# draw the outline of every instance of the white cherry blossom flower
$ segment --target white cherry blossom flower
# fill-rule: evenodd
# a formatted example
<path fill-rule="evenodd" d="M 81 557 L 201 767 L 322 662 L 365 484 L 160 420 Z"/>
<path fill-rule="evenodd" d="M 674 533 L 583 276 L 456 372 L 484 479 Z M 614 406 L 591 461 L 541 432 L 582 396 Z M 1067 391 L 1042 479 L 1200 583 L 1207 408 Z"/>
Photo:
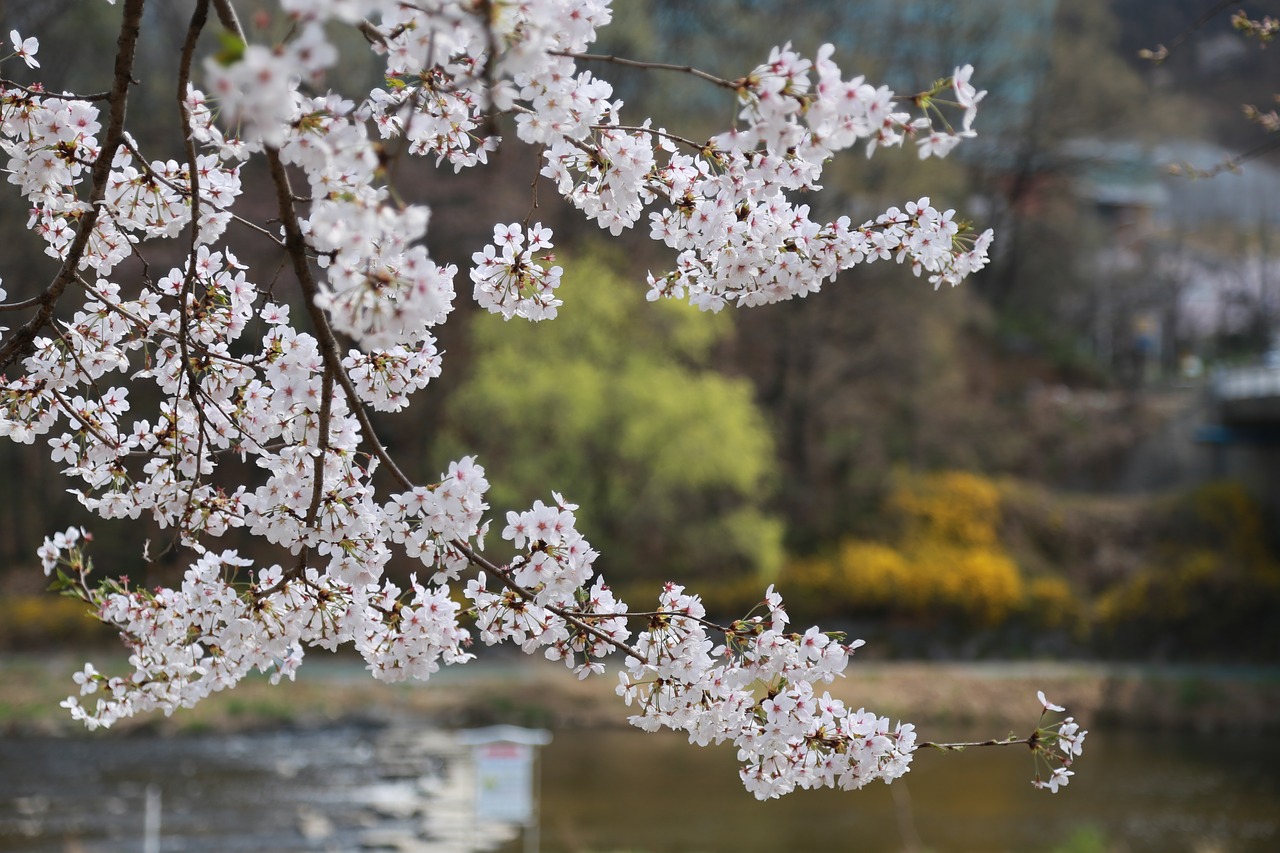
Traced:
<path fill-rule="evenodd" d="M 29 68 L 40 68 L 40 63 L 34 58 L 39 49 L 39 40 L 34 37 L 22 38 L 17 30 L 11 30 L 9 34 L 10 41 L 17 57 L 21 58 Z"/>

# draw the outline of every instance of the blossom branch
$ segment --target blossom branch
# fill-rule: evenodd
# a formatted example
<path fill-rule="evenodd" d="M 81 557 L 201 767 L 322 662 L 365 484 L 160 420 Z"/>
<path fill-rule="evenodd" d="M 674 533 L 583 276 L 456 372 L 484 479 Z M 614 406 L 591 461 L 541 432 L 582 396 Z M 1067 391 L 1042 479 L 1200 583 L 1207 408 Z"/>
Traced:
<path fill-rule="evenodd" d="M 81 216 L 78 229 L 56 277 L 38 298 L 40 309 L 0 347 L 0 371 L 7 369 L 17 356 L 29 347 L 37 334 L 51 319 L 61 295 L 69 284 L 74 281 L 105 198 L 108 179 L 115 153 L 123 140 L 127 99 L 145 0 L 125 0 L 117 47 L 112 87 L 109 98 L 109 123 L 101 150 L 91 169 L 91 187 L 87 208 Z"/>
<path fill-rule="evenodd" d="M 327 368 L 346 394 L 351 410 L 360 422 L 363 437 L 379 460 L 386 466 L 398 484 L 407 489 L 415 487 L 413 481 L 404 473 L 379 439 L 369 416 L 341 362 L 337 340 L 328 319 L 316 302 L 319 289 L 306 256 L 306 241 L 299 227 L 290 181 L 278 150 L 268 147 L 266 154 L 276 192 L 280 219 L 285 230 L 285 246 L 304 297 L 308 314 L 315 328 L 319 346 Z"/>
<path fill-rule="evenodd" d="M 645 657 L 639 650 L 610 636 L 584 620 L 584 615 L 552 605 L 547 603 L 546 609 L 582 631 L 607 644 L 619 648 L 628 656 L 639 661 L 644 661 Z M 499 578 L 503 585 L 527 601 L 532 602 L 536 597 L 534 592 L 525 588 L 514 582 L 509 572 L 476 552 L 466 542 L 454 541 L 451 545 L 462 553 L 472 563 L 482 569 L 492 572 Z M 618 614 L 607 614 L 608 617 L 625 616 L 625 612 Z"/>
<path fill-rule="evenodd" d="M 920 741 L 916 744 L 917 748 L 928 748 L 943 751 L 961 751 L 973 747 L 992 747 L 1018 745 L 1024 745 L 1035 746 L 1037 736 L 1033 735 L 1023 738 L 1010 737 L 1002 740 L 994 739 L 971 742 L 942 742 Z"/>
<path fill-rule="evenodd" d="M 739 748 L 744 785 L 761 798 L 819 785 L 850 789 L 905 773 L 915 744 L 912 726 L 846 707 L 819 687 L 841 675 L 858 642 L 816 628 L 791 632 L 780 595 L 770 587 L 757 610 L 723 628 L 709 619 L 700 597 L 666 583 L 655 609 L 631 613 L 594 570 L 595 553 L 565 499 L 506 516 L 516 555 L 502 566 L 478 553 L 489 526 L 485 469 L 466 456 L 431 485 L 416 486 L 377 436 L 372 411 L 397 411 L 441 369 L 433 330 L 454 308 L 456 267 L 433 262 L 424 245 L 429 210 L 402 198 L 393 183 L 400 163 L 424 154 L 458 169 L 482 164 L 498 143 L 492 123 L 499 110 L 513 113 L 517 139 L 537 147 L 548 182 L 592 221 L 616 234 L 649 216 L 650 235 L 679 253 L 674 272 L 653 279 L 651 296 L 680 296 L 707 310 L 795 299 L 853 265 L 896 258 L 951 284 L 985 264 L 988 234 L 969 241 L 961 224 L 922 199 L 865 224 L 813 222 L 793 198 L 818 188 L 824 164 L 836 152 L 864 142 L 868 153 L 919 137 L 921 156 L 942 156 L 965 135 L 979 99 L 967 65 L 915 101 L 924 118 L 899 113 L 891 91 L 842 74 L 826 45 L 810 60 L 784 45 L 741 79 L 728 80 L 685 66 L 586 53 L 609 9 L 597 0 L 515 5 L 479 0 L 459 15 L 442 15 L 437 4 L 394 3 L 379 27 L 358 27 L 386 58 L 385 82 L 354 103 L 317 85 L 339 56 L 324 27 L 341 5 L 286 1 L 294 25 L 280 44 L 248 44 L 231 0 L 196 0 L 182 48 L 177 81 L 186 164 L 147 162 L 122 133 L 130 49 L 118 52 L 110 128 L 98 150 L 97 108 L 14 93 L 20 111 L 2 132 L 20 160 L 22 191 L 39 213 L 36 228 L 64 263 L 57 290 L 3 308 L 35 307 L 40 326 L 81 265 L 98 270 L 91 303 L 0 388 L 0 429 L 24 442 L 66 420 L 80 427 L 49 438 L 53 459 L 89 484 L 79 499 L 106 519 L 147 512 L 198 553 L 176 588 L 137 589 L 109 580 L 90 590 L 75 531 L 55 535 L 40 551 L 47 571 L 67 560 L 101 620 L 117 627 L 133 653 L 129 678 L 108 679 L 85 668 L 81 695 L 107 688 L 92 710 L 69 698 L 71 714 L 94 727 L 146 710 L 186 707 L 257 669 L 291 677 L 307 646 L 352 642 L 379 679 L 421 678 L 473 656 L 449 585 L 468 573 L 465 595 L 484 643 L 509 641 L 567 662 L 581 678 L 604 670 L 604 658 L 621 649 L 627 665 L 618 688 L 639 727 L 684 729 L 697 743 L 732 742 Z M 624 123 L 610 85 L 574 61 L 683 72 L 734 92 L 740 109 L 732 129 L 701 144 L 641 121 Z M 560 303 L 551 229 L 526 222 L 499 225 L 469 272 L 478 304 L 511 319 L 552 320 Z M 271 238 L 285 256 L 265 284 L 255 285 L 229 249 L 213 246 L 233 220 Z M 232 211 L 242 161 L 264 159 L 277 200 L 273 217 L 254 223 Z M 207 547 L 235 527 L 293 553 L 292 565 L 255 568 L 235 551 Z M 126 391 L 101 379 L 119 372 L 159 387 L 158 418 L 128 420 Z M 185 262 L 154 283 L 137 241 L 185 236 Z M 210 95 L 195 88 L 193 63 L 211 8 L 235 39 L 204 64 Z M 214 473 L 232 451 L 267 473 L 230 491 L 214 484 Z M 432 576 L 403 588 L 384 573 L 395 553 L 421 561 Z M 298 283 L 306 319 L 270 300 L 285 269 Z M 128 291 L 107 275 L 132 252 L 142 263 L 142 285 Z M 38 339 L 29 331 L 5 343 L 7 358 Z M 943 105 L 965 110 L 959 133 L 940 113 Z M 88 210 L 73 188 L 91 170 Z M 136 26 L 143 2 L 128 0 L 124 23 Z M 379 467 L 402 492 L 381 497 Z M 32 61 L 39 43 L 19 42 L 18 55 Z M 633 641 L 627 620 L 648 620 Z M 260 347 L 243 336 L 263 328 Z M 529 187 L 537 210 L 540 176 Z"/>

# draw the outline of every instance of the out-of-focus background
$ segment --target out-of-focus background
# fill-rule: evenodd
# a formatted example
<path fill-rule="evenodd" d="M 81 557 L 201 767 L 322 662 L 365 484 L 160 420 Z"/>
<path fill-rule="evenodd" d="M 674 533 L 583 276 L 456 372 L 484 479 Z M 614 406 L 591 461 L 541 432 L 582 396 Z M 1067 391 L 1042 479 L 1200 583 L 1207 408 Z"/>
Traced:
<path fill-rule="evenodd" d="M 944 160 L 918 161 L 913 150 L 854 153 L 830 165 L 816 213 L 862 219 L 922 195 L 997 234 L 992 267 L 960 287 L 938 292 L 892 262 L 857 268 L 806 300 L 709 316 L 678 304 L 646 305 L 644 275 L 671 260 L 642 234 L 607 238 L 543 190 L 535 217 L 553 226 L 566 274 L 559 320 L 537 325 L 504 322 L 473 307 L 461 275 L 456 315 L 443 330 L 444 373 L 406 414 L 378 421 L 407 471 L 428 482 L 453 458 L 474 452 L 488 471 L 495 510 L 519 509 L 555 489 L 582 506 L 580 528 L 603 554 L 596 566 L 633 607 L 642 607 L 668 578 L 690 585 L 720 618 L 742 615 L 775 583 L 799 626 L 815 622 L 868 640 L 843 687 L 853 702 L 949 727 L 1029 728 L 1038 709 L 1025 700 L 1048 683 L 1097 734 L 1076 782 L 1056 799 L 1013 797 L 1031 763 L 1005 774 L 978 756 L 921 757 L 917 803 L 880 791 L 771 807 L 766 822 L 810 826 L 833 813 L 862 814 L 854 825 L 821 824 L 790 849 L 1272 850 L 1280 841 L 1273 745 L 1280 722 L 1280 167 L 1273 125 L 1246 118 L 1244 104 L 1266 115 L 1280 90 L 1280 54 L 1232 30 L 1229 9 L 1208 0 L 655 0 L 618 3 L 598 52 L 700 67 L 731 79 L 749 72 L 781 38 L 809 53 L 830 40 L 841 68 L 910 95 L 967 62 L 987 94 L 975 126 L 979 135 Z M 517 677 L 512 660 L 414 691 L 372 693 L 354 660 L 316 661 L 314 679 L 274 692 L 252 684 L 184 718 L 142 724 L 166 733 L 283 727 L 304 739 L 318 722 L 523 722 L 564 731 L 545 753 L 547 809 L 564 785 L 559 835 L 547 814 L 544 848 L 574 850 L 762 849 L 788 843 L 756 829 L 704 837 L 664 810 L 736 785 L 729 757 L 705 783 L 679 749 L 665 754 L 615 733 L 576 731 L 623 715 L 601 690 L 568 686 L 550 672 Z M 73 602 L 46 594 L 35 550 L 48 532 L 83 522 L 93 530 L 96 565 L 145 583 L 173 582 L 184 565 L 159 529 L 86 517 L 46 456 L 5 442 L 0 454 L 0 708 L 0 756 L 40 765 L 41 734 L 65 732 L 56 704 L 85 653 L 110 660 L 118 645 Z M 456 177 L 409 163 L 395 176 L 403 197 L 432 205 L 431 251 L 464 269 L 498 222 L 520 221 L 529 210 L 535 153 L 511 143 L 486 168 Z M 118 10 L 102 2 L 0 2 L 0 28 L 40 37 L 41 77 L 52 90 L 100 91 L 109 72 Z M 724 92 L 680 73 L 600 67 L 631 115 L 697 138 L 724 130 L 735 112 Z M 152 3 L 130 124 L 149 156 L 177 156 L 173 63 L 192 3 Z M 87 836 L 18 829 L 57 826 L 58 795 L 0 787 L 0 850 L 131 849 Z M 51 269 L 15 193 L 0 198 L 6 240 L 0 275 L 17 298 Z M 281 38 L 289 28 L 270 3 L 237 3 L 254 39 Z M 341 76 L 350 93 L 379 80 L 376 61 L 358 59 Z M 267 278 L 281 259 L 249 240 L 236 254 Z M 987 809 L 1006 834 L 970 839 L 965 828 Z M 1253 18 L 1280 14 L 1275 1 L 1238 4 Z M 246 210 L 271 210 L 249 174 Z M 233 543 L 268 563 L 280 559 L 258 543 Z M 299 849 L 346 849 L 333 833 Z M 695 794 L 679 795 L 671 776 L 698 781 Z M 1138 57 L 1161 43 L 1170 50 L 1159 64 Z M 732 824 L 753 809 L 737 798 Z M 614 754 L 601 778 L 588 768 Z M 591 820 L 625 831 L 601 836 Z"/>

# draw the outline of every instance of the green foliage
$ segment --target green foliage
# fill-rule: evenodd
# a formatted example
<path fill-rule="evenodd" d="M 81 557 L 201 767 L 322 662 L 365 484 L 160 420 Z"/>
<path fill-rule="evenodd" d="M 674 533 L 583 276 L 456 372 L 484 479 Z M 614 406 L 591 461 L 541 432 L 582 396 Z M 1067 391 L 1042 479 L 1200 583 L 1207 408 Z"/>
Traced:
<path fill-rule="evenodd" d="M 247 46 L 244 39 L 232 33 L 222 32 L 218 34 L 221 50 L 214 55 L 215 61 L 224 66 L 230 66 L 242 60 Z"/>
<path fill-rule="evenodd" d="M 560 290 L 565 303 L 555 323 L 533 324 L 486 315 L 475 316 L 470 327 L 473 358 L 466 381 L 449 400 L 442 449 L 451 456 L 474 452 L 492 475 L 491 504 L 501 510 L 526 508 L 536 499 L 550 501 L 549 486 L 581 506 L 579 527 L 604 557 L 600 565 L 612 581 L 658 580 L 684 573 L 721 575 L 748 568 L 767 578 L 781 563 L 782 524 L 763 508 L 773 476 L 773 444 L 748 382 L 710 369 L 712 349 L 731 332 L 728 316 L 704 314 L 672 301 L 647 306 L 638 276 L 623 276 L 621 258 L 596 251 L 573 258 Z"/>
<path fill-rule="evenodd" d="M 1077 829 L 1062 843 L 1054 848 L 1052 853 L 1105 853 L 1112 848 L 1108 842 L 1106 834 L 1096 826 L 1089 825 Z"/>

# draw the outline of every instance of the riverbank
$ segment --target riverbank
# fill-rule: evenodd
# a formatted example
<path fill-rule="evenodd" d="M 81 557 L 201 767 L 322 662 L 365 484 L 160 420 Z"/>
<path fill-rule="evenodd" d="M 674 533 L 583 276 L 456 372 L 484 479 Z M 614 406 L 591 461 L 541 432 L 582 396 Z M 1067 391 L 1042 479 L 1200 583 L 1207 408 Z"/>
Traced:
<path fill-rule="evenodd" d="M 1280 729 L 1280 667 L 1172 666 L 1075 662 L 984 662 L 978 663 L 854 662 L 843 680 L 831 685 L 831 693 L 852 705 L 916 723 L 926 735 L 929 726 L 975 726 L 1000 734 L 1028 729 L 1038 717 L 1037 689 L 1068 709 L 1088 727 L 1160 729 L 1164 730 L 1258 732 Z M 504 723 L 558 729 L 624 727 L 627 710 L 614 694 L 615 678 L 609 676 L 579 681 L 564 667 L 538 659 L 491 653 L 482 661 L 442 671 L 428 683 L 389 685 L 373 682 L 358 659 L 323 654 L 309 656 L 295 682 L 272 687 L 260 676 L 167 718 L 158 714 L 119 723 L 117 731 L 171 734 L 328 726 L 337 724 L 378 726 L 410 720 L 449 728 Z M 12 655 L 0 659 L 0 731 L 10 735 L 37 734 L 70 735 L 83 732 L 57 704 L 75 687 L 70 675 L 82 666 L 82 655 Z M 121 672 L 125 661 L 92 655 L 103 672 Z"/>

